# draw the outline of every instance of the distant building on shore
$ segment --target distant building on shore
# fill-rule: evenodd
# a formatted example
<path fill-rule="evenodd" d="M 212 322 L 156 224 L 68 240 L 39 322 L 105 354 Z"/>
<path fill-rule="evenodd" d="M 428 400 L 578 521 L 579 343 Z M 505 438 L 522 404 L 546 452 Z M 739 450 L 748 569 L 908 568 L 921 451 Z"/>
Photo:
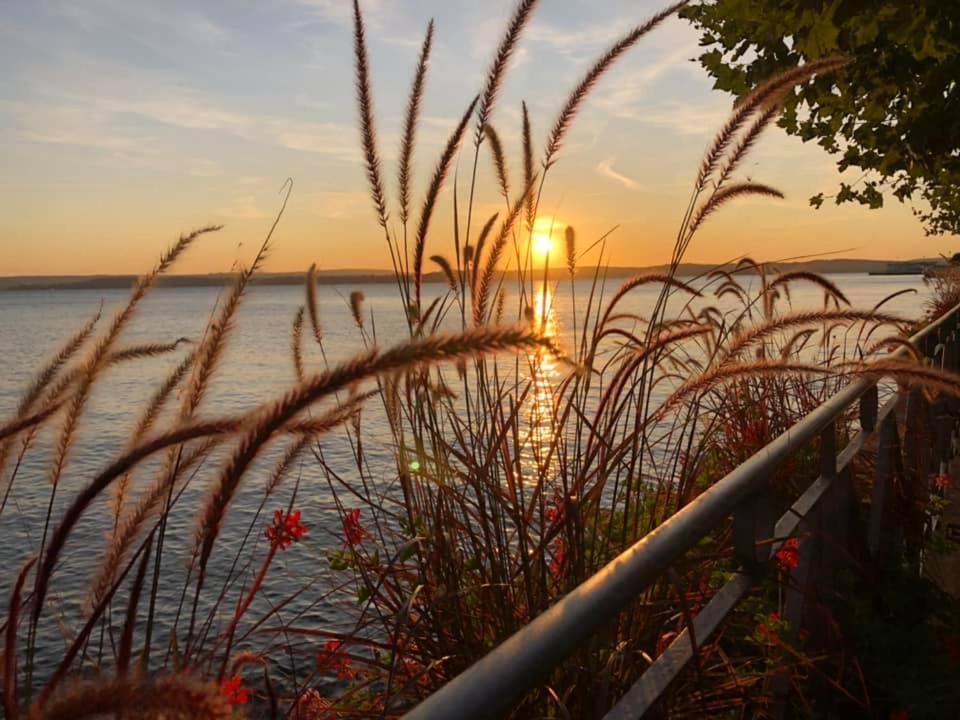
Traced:
<path fill-rule="evenodd" d="M 947 263 L 939 263 L 915 261 L 913 262 L 891 262 L 886 264 L 886 268 L 870 271 L 868 275 L 924 275 L 935 268 L 945 266 Z"/>

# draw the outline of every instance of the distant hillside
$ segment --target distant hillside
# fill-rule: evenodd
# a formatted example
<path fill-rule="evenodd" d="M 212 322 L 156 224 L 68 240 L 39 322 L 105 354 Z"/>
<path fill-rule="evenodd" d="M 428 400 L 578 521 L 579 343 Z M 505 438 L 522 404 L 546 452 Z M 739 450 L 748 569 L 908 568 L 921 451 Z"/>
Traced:
<path fill-rule="evenodd" d="M 907 261 L 895 261 L 856 259 L 822 259 L 800 262 L 772 262 L 767 265 L 773 271 L 807 271 L 822 274 L 845 274 L 886 273 L 900 269 L 906 274 L 920 274 L 914 268 L 941 263 L 936 259 L 919 259 Z M 132 275 L 93 275 L 89 276 L 22 276 L 0 277 L 0 291 L 67 289 L 128 289 L 136 278 Z M 392 271 L 379 270 L 345 269 L 318 271 L 318 283 L 323 284 L 354 285 L 394 282 Z M 232 275 L 226 272 L 201 275 L 171 275 L 160 277 L 159 282 L 160 287 L 191 287 L 222 286 L 230 282 Z M 260 285 L 298 285 L 304 281 L 304 273 L 262 273 L 254 277 L 254 283 Z M 610 267 L 607 271 L 608 277 L 621 278 L 643 273 L 665 272 L 667 265 L 640 267 Z M 732 266 L 687 263 L 680 266 L 678 274 L 687 277 L 705 274 L 719 267 L 732 271 Z M 424 274 L 424 282 L 446 282 L 441 273 L 435 272 Z M 551 268 L 550 279 L 560 279 L 567 276 L 564 268 Z M 588 269 L 584 268 L 580 273 L 587 278 Z"/>

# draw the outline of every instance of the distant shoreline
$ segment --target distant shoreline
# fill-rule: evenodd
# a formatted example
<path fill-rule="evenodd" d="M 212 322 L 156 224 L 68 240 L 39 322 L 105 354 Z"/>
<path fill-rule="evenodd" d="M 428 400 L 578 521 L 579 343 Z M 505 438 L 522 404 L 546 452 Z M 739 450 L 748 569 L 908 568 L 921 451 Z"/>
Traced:
<path fill-rule="evenodd" d="M 767 264 L 772 271 L 801 271 L 828 274 L 919 275 L 921 270 L 913 271 L 914 267 L 936 265 L 939 261 L 931 259 L 900 261 L 849 259 L 825 259 L 802 262 L 772 262 Z M 72 290 L 91 289 L 128 289 L 137 278 L 133 275 L 93 275 L 89 276 L 20 276 L 0 277 L 0 291 Z M 395 279 L 392 271 L 358 270 L 318 271 L 317 278 L 319 284 L 354 285 L 393 283 Z M 161 276 L 158 283 L 159 287 L 220 287 L 230 282 L 234 276 L 230 273 Z M 253 282 L 259 285 L 294 286 L 304 283 L 305 273 L 285 272 L 281 273 L 262 273 L 254 277 Z M 666 272 L 667 266 L 661 265 L 638 267 L 607 267 L 607 277 L 620 278 L 638 274 Z M 702 275 L 719 268 L 734 271 L 732 266 L 687 263 L 679 266 L 678 275 L 687 277 Z M 424 273 L 424 282 L 446 282 L 444 276 L 438 272 Z M 568 277 L 565 268 L 551 268 L 550 277 L 554 281 Z M 592 276 L 592 268 L 584 267 L 578 277 L 585 278 Z M 737 272 L 750 272 L 747 268 Z"/>

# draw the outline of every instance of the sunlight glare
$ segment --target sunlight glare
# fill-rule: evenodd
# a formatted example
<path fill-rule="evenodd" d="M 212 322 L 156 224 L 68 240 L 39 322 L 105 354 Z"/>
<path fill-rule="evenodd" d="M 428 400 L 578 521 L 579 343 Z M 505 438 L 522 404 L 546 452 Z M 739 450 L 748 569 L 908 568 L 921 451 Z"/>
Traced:
<path fill-rule="evenodd" d="M 563 233 L 565 225 L 554 218 L 541 216 L 536 218 L 533 227 L 531 238 L 531 245 L 534 256 L 539 259 L 543 259 L 555 254 L 557 243 L 555 239 Z"/>

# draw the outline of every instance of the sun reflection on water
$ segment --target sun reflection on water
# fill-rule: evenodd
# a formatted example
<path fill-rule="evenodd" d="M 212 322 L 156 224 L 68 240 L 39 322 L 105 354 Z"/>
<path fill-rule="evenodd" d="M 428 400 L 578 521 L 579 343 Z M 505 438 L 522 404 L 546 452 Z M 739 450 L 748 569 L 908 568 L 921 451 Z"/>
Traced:
<path fill-rule="evenodd" d="M 550 449 L 554 434 L 554 390 L 560 374 L 556 358 L 547 349 L 541 347 L 529 355 L 531 375 L 531 385 L 526 414 L 529 431 L 528 437 L 530 450 L 534 464 L 530 470 L 542 476 L 548 471 L 551 457 Z M 532 322 L 535 329 L 547 338 L 556 338 L 558 333 L 557 315 L 554 306 L 554 296 L 548 284 L 541 284 L 534 297 Z"/>

